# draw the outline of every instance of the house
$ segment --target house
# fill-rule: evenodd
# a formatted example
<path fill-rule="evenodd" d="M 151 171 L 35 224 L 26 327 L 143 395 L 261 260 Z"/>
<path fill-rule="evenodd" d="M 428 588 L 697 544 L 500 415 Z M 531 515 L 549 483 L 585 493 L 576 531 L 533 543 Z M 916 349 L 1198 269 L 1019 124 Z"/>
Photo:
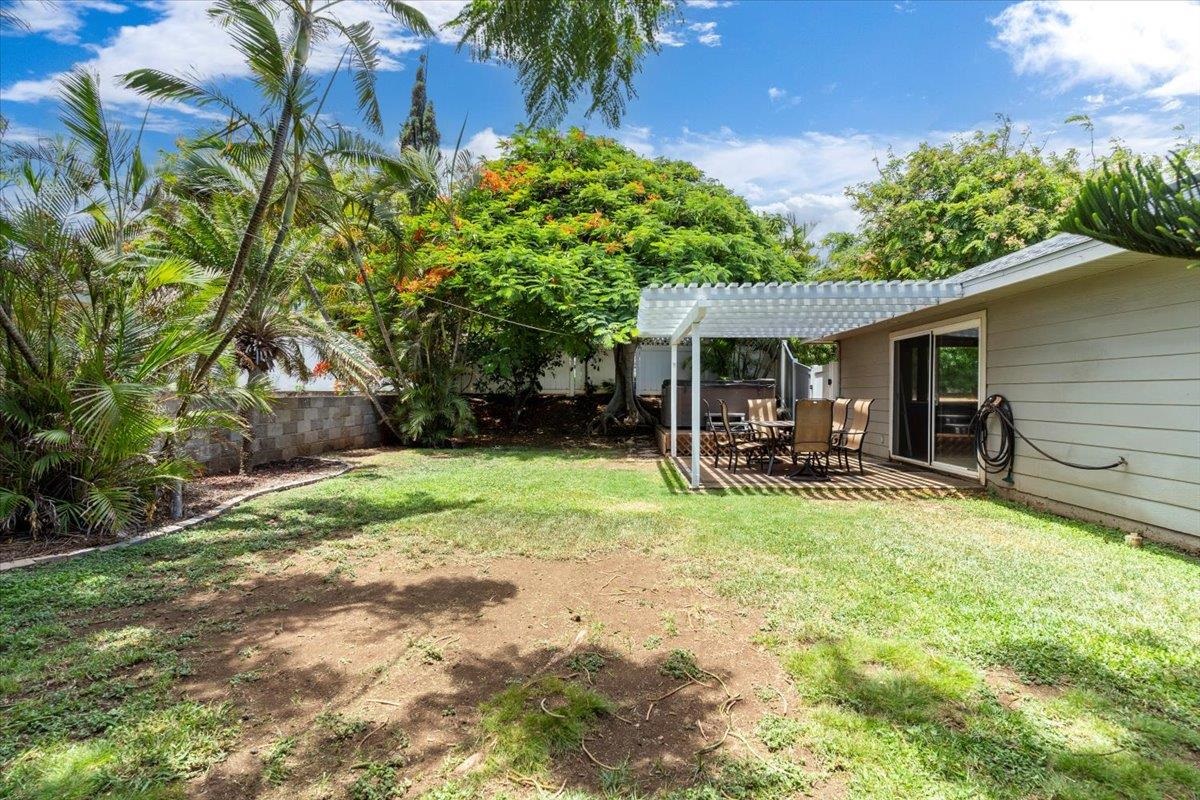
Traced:
<path fill-rule="evenodd" d="M 1200 272 L 1181 260 L 1134 253 L 1084 237 L 1063 234 L 940 281 L 844 282 L 699 286 L 651 286 L 642 291 L 638 325 L 641 335 L 668 337 L 676 357 L 678 345 L 689 338 L 695 354 L 706 336 L 800 337 L 839 344 L 837 395 L 874 399 L 864 450 L 868 454 L 974 479 L 1005 496 L 1075 518 L 1103 523 L 1190 548 L 1200 547 Z M 1009 400 L 1017 430 L 1051 457 L 1018 440 L 1011 470 L 992 475 L 979 467 L 969 426 L 975 408 L 992 393 Z M 698 463 L 693 455 L 692 485 L 698 485 Z M 1081 469 L 1059 461 L 1085 466 L 1117 466 L 1106 469 Z"/>

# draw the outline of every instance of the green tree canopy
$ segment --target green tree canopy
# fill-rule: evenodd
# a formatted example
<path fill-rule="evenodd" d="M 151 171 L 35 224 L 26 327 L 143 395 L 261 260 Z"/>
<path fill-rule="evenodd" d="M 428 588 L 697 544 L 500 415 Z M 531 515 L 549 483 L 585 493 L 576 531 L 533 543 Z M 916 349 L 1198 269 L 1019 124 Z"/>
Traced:
<path fill-rule="evenodd" d="M 797 280 L 805 275 L 798 262 L 784 251 L 773 222 L 752 212 L 746 202 L 687 162 L 645 159 L 611 139 L 587 136 L 582 131 L 520 130 L 504 146 L 504 156 L 485 165 L 478 187 L 465 199 L 453 224 L 446 224 L 438 211 L 432 209 L 408 224 L 416 274 L 445 271 L 444 289 L 458 291 L 476 307 L 507 315 L 529 306 L 542 326 L 560 329 L 591 343 L 627 342 L 633 334 L 640 288 L 655 282 L 707 282 Z"/>
<path fill-rule="evenodd" d="M 1012 125 L 1005 119 L 996 131 L 978 133 L 937 146 L 923 143 L 906 156 L 890 156 L 881 167 L 878 179 L 846 189 L 862 219 L 862 230 L 857 242 L 837 241 L 837 275 L 873 279 L 943 278 L 1034 243 L 1057 231 L 1079 188 L 1082 178 L 1074 150 L 1059 156 L 1023 142 L 1014 142 Z"/>

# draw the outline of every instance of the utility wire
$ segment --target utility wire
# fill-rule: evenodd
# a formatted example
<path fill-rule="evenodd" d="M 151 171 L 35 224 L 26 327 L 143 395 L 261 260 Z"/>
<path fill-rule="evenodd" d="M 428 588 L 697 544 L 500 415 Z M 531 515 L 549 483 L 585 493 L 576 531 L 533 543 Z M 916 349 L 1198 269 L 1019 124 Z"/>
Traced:
<path fill-rule="evenodd" d="M 572 336 L 577 334 L 544 328 L 500 317 L 480 310 L 467 307 L 436 297 L 429 295 L 424 295 L 422 299 L 430 299 L 443 304 L 471 313 L 480 315 L 502 323 L 513 325 L 537 331 L 562 336 Z"/>

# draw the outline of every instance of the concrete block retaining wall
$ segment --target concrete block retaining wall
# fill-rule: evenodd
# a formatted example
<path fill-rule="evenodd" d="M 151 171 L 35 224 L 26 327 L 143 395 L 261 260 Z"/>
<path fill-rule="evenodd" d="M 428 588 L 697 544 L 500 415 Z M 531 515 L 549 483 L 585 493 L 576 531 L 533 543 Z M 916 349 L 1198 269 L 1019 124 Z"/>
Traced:
<path fill-rule="evenodd" d="M 374 446 L 381 443 L 380 427 L 374 408 L 366 397 L 359 395 L 340 395 L 329 393 L 278 394 L 274 399 L 272 414 L 259 414 L 254 423 L 254 448 L 252 466 L 302 456 L 312 456 L 331 451 Z M 236 471 L 241 438 L 239 433 L 217 432 L 209 437 L 195 437 L 188 443 L 188 451 L 203 467 L 208 474 Z"/>

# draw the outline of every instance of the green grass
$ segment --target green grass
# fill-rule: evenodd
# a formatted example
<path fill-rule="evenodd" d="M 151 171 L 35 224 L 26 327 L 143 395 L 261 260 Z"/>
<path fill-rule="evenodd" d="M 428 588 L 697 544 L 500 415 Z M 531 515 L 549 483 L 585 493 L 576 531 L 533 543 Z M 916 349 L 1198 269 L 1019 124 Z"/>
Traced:
<path fill-rule="evenodd" d="M 237 707 L 183 699 L 177 683 L 190 672 L 189 654 L 222 619 L 219 614 L 183 633 L 169 633 L 155 616 L 160 603 L 203 590 L 218 598 L 241 576 L 276 572 L 299 553 L 323 560 L 327 582 L 338 583 L 379 556 L 420 565 L 507 555 L 568 557 L 613 550 L 644 552 L 674 565 L 677 578 L 698 583 L 766 617 L 757 641 L 775 652 L 794 682 L 787 722 L 750 720 L 751 732 L 777 752 L 763 760 L 710 764 L 706 778 L 676 794 L 680 798 L 788 796 L 814 779 L 788 760 L 788 748 L 801 747 L 846 781 L 850 796 L 869 798 L 1186 798 L 1200 794 L 1200 563 L 1163 548 L 1129 549 L 1115 531 L 1048 516 L 986 498 L 888 502 L 813 501 L 787 495 L 688 494 L 654 465 L 617 461 L 600 454 L 493 449 L 469 451 L 392 453 L 345 477 L 255 501 L 206 526 L 139 546 L 0 576 L 0 798 L 158 798 L 182 796 L 186 781 L 222 758 L 239 736 Z M 534 720 L 518 686 L 486 708 L 484 735 L 509 743 L 491 756 L 541 770 L 578 731 Z M 409 777 L 402 766 L 382 762 L 346 777 L 361 797 L 402 790 Z M 478 788 L 462 781 L 438 787 L 428 797 L 472 797 Z M 603 697 L 582 697 L 579 724 L 602 709 Z M 988 676 L 1011 676 L 1021 695 L 1013 702 Z M 664 619 L 663 638 L 644 646 L 669 648 L 675 620 Z M 603 779 L 618 794 L 627 778 L 616 769 Z M 348 722 L 330 718 L 323 729 L 335 737 Z M 570 786 L 563 797 L 589 796 Z"/>

